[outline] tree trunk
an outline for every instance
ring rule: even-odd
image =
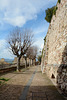
[[[31,64],[32,66],[32,59],[30,59]]]
[[[20,58],[18,56],[17,61],[17,71],[19,71],[20,65]]]
[[[32,60],[32,66],[33,64],[33,58]]]
[[[25,58],[25,70],[27,66],[27,58]]]
[[[31,60],[29,58],[29,68],[31,65]]]

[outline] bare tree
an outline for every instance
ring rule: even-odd
[[[33,46],[33,59],[36,58],[38,50],[38,47],[37,46]]]
[[[33,47],[30,47],[27,52],[27,56],[29,59],[29,67],[31,65],[31,61],[33,54]]]
[[[22,31],[21,29],[17,28],[14,29],[14,30],[10,32],[10,36],[9,36],[7,41],[9,45],[9,49],[11,50],[13,54],[17,56],[17,71],[19,71],[20,64],[20,60],[23,55],[25,55],[30,46],[32,45],[33,41],[33,35],[31,30],[27,29],[26,29]]]
[[[31,47],[30,47],[27,52],[27,56],[29,59],[29,66],[31,65],[31,61],[32,59],[32,63],[33,65],[33,60],[36,59],[38,48],[35,46]]]
[[[38,51],[38,47],[37,46],[33,46],[33,52],[32,59],[32,63],[33,65],[33,60],[36,60]]]
[[[23,56],[25,60],[25,70],[27,66],[27,55],[26,54]],[[28,50],[27,49],[27,51],[28,51]]]

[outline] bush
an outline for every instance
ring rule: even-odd
[[[53,14],[54,7],[50,8],[49,7],[46,11],[46,15],[45,20],[50,23],[52,18]]]
[[[58,0],[58,3],[61,3],[61,0]]]
[[[44,42],[46,42],[46,37],[45,35]]]
[[[56,10],[59,8],[56,6],[51,7],[53,8],[49,8],[45,11],[46,13],[46,15],[45,20],[50,23],[53,16],[54,15],[56,15]]]
[[[56,15],[56,10],[59,8],[56,6],[53,11],[53,14]]]

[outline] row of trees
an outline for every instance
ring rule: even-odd
[[[20,63],[20,61],[21,57],[25,57],[25,61],[28,56],[29,59],[33,59],[36,58],[37,52],[37,47],[36,46],[32,46],[32,45],[34,41],[32,40],[34,40],[33,35],[33,34],[32,30],[28,29],[25,29],[23,30],[19,28],[16,28],[12,31],[11,31],[9,35],[7,40],[8,46],[8,47],[12,52],[16,57],[17,55],[17,71],[19,71]]]
[[[33,60],[35,60],[37,55],[37,50],[39,49],[35,46],[31,46],[27,51],[25,55],[24,54],[25,62],[25,69],[27,65],[27,58],[29,58],[29,66],[31,66],[31,60],[32,62],[32,66],[33,64]]]

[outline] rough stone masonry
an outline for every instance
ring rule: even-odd
[[[57,4],[58,10],[57,8],[56,15],[54,15],[49,26],[49,28],[46,36],[44,40],[44,45],[42,53],[42,58],[41,67],[42,73],[46,72],[50,78],[55,78],[55,82],[57,82],[57,84],[64,93],[67,94],[67,0],[61,0],[61,1],[60,5],[58,2]]]

